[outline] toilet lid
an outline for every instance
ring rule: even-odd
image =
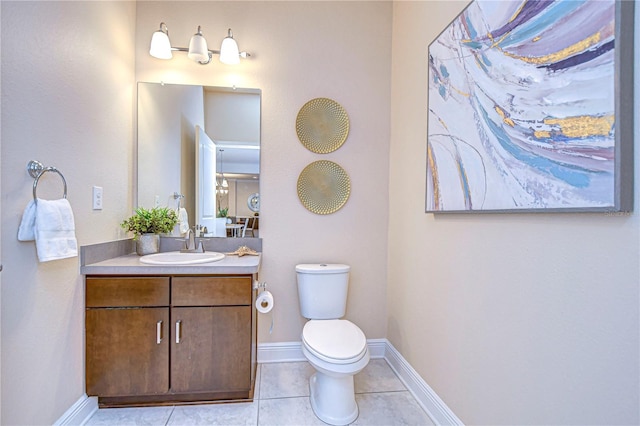
[[[308,348],[317,355],[323,358],[329,358],[335,360],[349,360],[360,357],[366,351],[366,338],[363,332],[354,324],[347,320],[311,320],[306,323],[303,329],[302,337]]]

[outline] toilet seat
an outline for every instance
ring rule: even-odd
[[[303,343],[310,352],[321,360],[334,364],[348,364],[357,362],[364,357],[367,351],[366,338],[363,332],[354,324],[347,320],[311,320],[306,323],[303,329],[302,336]]]

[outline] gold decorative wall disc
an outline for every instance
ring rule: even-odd
[[[326,98],[317,98],[309,101],[300,109],[296,121],[296,131],[299,139],[306,148],[315,153],[324,154],[332,152],[340,148],[347,138],[349,131],[349,119],[348,115],[341,105],[333,100]]]
[[[298,177],[297,188],[298,196],[303,205],[310,211],[317,214],[330,214],[335,212],[341,208],[349,198],[351,186],[349,177],[344,169],[336,163],[324,160],[320,160],[312,163],[305,167]]]

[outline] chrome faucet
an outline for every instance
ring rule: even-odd
[[[185,248],[180,250],[181,253],[204,253],[205,251],[202,240],[200,240],[198,245],[196,249],[196,239],[194,230],[188,229],[186,234],[185,244]]]

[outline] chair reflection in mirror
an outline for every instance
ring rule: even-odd
[[[228,223],[226,224],[227,236],[230,237],[238,237],[242,236],[242,232],[244,228],[244,224],[236,223],[231,222],[233,223]]]
[[[242,230],[242,236],[243,238],[248,236],[246,232],[250,232],[251,236],[251,237],[255,237],[254,230],[254,224],[257,218],[253,217],[249,217],[244,220],[244,226]]]

